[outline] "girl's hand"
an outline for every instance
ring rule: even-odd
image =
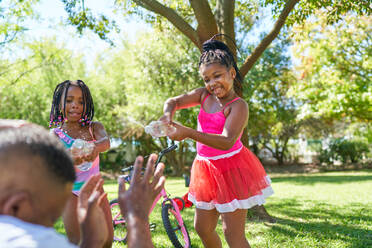
[[[73,164],[75,165],[79,165],[83,163],[85,160],[84,156],[76,155],[71,154],[73,160]]]
[[[176,130],[172,132],[167,135],[170,139],[178,141],[182,141],[184,139],[188,137],[188,130],[190,129],[178,123],[172,122],[172,124],[171,124],[175,129]]]
[[[82,155],[80,154],[84,152],[82,151],[78,152],[80,153],[76,153],[72,152],[71,154],[73,159],[73,161],[75,165],[79,165],[83,163],[84,162],[93,162],[96,158],[98,156],[99,152],[96,145],[93,143],[89,143],[90,147],[91,145],[91,150],[89,154],[86,154]]]
[[[159,122],[160,121],[163,123],[168,125],[172,123],[172,118],[170,113],[166,113],[161,117],[159,118]]]
[[[90,143],[92,146],[92,151],[88,154],[83,157],[84,160],[88,162],[93,162],[99,154],[99,152],[95,144],[94,143]]]

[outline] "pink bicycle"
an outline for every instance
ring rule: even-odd
[[[178,205],[174,199],[170,198],[168,193],[163,188],[159,195],[156,198],[152,206],[149,215],[152,212],[160,198],[162,198],[161,210],[162,220],[165,229],[168,236],[174,247],[179,248],[190,248],[191,246],[190,237],[184,222],[180,213],[180,209]],[[114,241],[118,241],[126,243],[127,239],[127,235],[126,224],[121,214],[117,199],[113,199],[115,200],[110,201],[110,205],[112,214],[114,230]],[[165,154],[176,149],[178,145],[173,145],[159,152],[155,167],[157,165]],[[130,166],[122,170],[124,172],[129,172],[129,174],[123,175],[124,179],[128,184],[130,182],[133,166]],[[155,224],[150,224],[150,228],[152,231],[155,227]],[[182,198],[176,198],[183,202],[183,209],[184,203]]]

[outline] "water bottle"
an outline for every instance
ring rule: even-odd
[[[70,149],[72,155],[75,156],[82,156],[83,154],[83,150],[85,143],[85,141],[81,139],[75,139]]]
[[[92,143],[87,142],[81,139],[75,139],[75,140],[70,149],[73,156],[83,156],[87,155],[91,153],[94,147],[94,144]],[[75,166],[81,171],[87,171],[92,167],[93,163],[91,162],[84,162],[81,164]]]
[[[160,121],[151,121],[150,124],[145,127],[145,132],[149,134],[154,137],[162,137],[166,136],[171,133],[175,131],[176,129],[175,127],[164,123]]]

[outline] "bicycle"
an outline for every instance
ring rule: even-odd
[[[187,229],[183,221],[178,205],[175,200],[169,197],[170,195],[163,189],[155,199],[153,204],[150,210],[149,215],[150,215],[160,198],[162,198],[161,211],[162,221],[167,234],[170,240],[175,248],[190,248],[191,244],[189,234]],[[117,241],[127,243],[127,233],[125,221],[121,214],[117,199],[113,199],[115,200],[110,201],[110,206],[113,220],[114,232],[114,241]],[[173,145],[167,148],[166,148],[159,153],[155,166],[157,165],[165,154],[176,149],[179,146]],[[130,183],[131,173],[134,167],[133,165],[126,168],[122,169],[123,172],[129,172],[129,174],[123,175],[126,183]],[[155,224],[150,224],[150,230],[153,230],[155,228]],[[184,203],[182,198],[176,198],[182,201],[184,208]]]

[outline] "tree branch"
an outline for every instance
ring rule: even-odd
[[[212,37],[213,35],[218,33],[218,31],[217,24],[209,4],[207,0],[189,0],[191,6],[194,12],[197,22],[198,22],[197,33],[199,37],[200,43],[198,47],[200,48],[202,47],[202,43]]]
[[[191,26],[180,16],[176,13],[174,9],[168,7],[163,5],[157,1],[155,0],[134,0],[137,4],[150,11],[160,15],[164,17],[169,21],[178,29],[185,35],[200,49],[200,43],[198,35],[195,29]]]
[[[265,36],[263,40],[260,43],[254,50],[250,56],[246,59],[240,70],[242,77],[244,77],[253,66],[255,63],[265,50],[278,35],[281,29],[285,23],[287,17],[294,7],[299,1],[300,0],[288,0],[286,4],[274,26],[271,32]]]
[[[219,32],[223,34],[228,35],[232,40],[223,37],[225,42],[226,42],[233,53],[233,54],[236,58],[236,43],[235,39],[234,20],[235,0],[218,0],[217,3],[217,8],[216,18],[219,25]]]
[[[53,53],[53,54],[49,56],[50,57],[44,60],[44,61],[37,65],[33,67],[28,70],[24,71],[20,74],[18,75],[16,79],[12,80],[10,83],[10,85],[13,85],[17,83],[21,78],[29,73],[33,72],[35,70],[43,67],[49,65],[54,64],[48,62],[54,57],[55,53]]]
[[[18,30],[14,31],[10,36],[9,33],[6,33],[5,37],[4,37],[3,41],[0,42],[0,47],[1,47],[8,43],[12,42],[15,39],[16,35],[20,32]]]
[[[19,64],[23,63],[28,60],[36,56],[34,55],[32,56],[27,58],[8,65],[3,67],[0,67],[0,76],[4,75],[11,71],[12,69],[11,67],[15,66]]]

